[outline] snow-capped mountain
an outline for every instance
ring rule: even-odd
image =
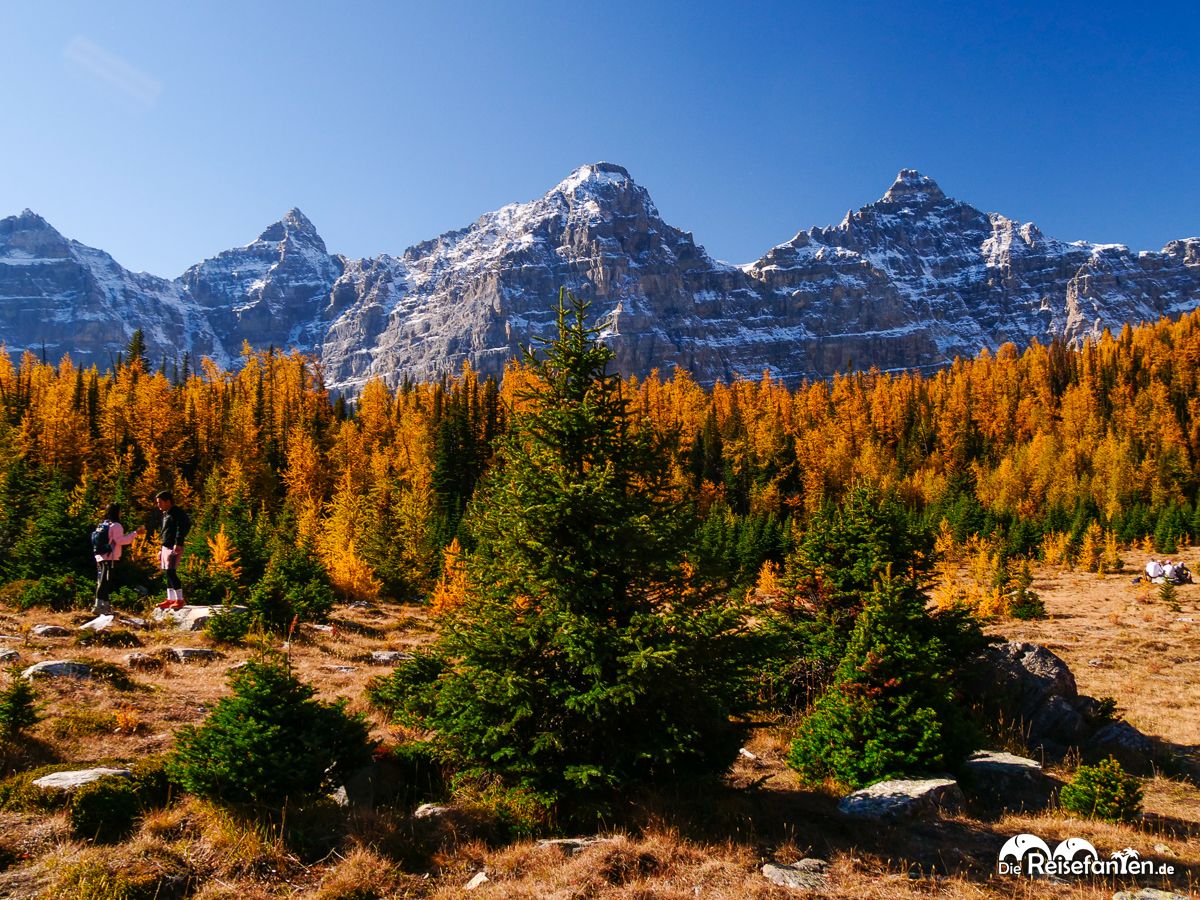
[[[136,328],[142,328],[156,361],[161,354],[176,359],[186,350],[197,357],[207,355],[224,364],[229,360],[206,315],[177,283],[142,273],[132,273],[120,266],[108,254],[63,237],[41,217],[26,209],[19,215],[0,219],[0,339],[15,356],[28,350],[55,362],[68,351],[82,364],[111,365]]]
[[[298,348],[321,358],[329,385],[352,391],[370,377],[425,379],[460,369],[463,362],[492,375],[533,336],[548,333],[560,285],[592,300],[623,372],[642,375],[681,366],[703,383],[769,371],[789,381],[874,365],[886,369],[938,366],[986,346],[1098,335],[1103,328],[1175,314],[1200,305],[1200,238],[1170,242],[1161,252],[1133,253],[1123,246],[1059,242],[1026,225],[948,198],[932,179],[905,169],[881,199],[847,215],[839,225],[803,231],[752,263],[738,268],[713,260],[689,235],[664,222],[646,190],[618,165],[599,163],[581,167],[539,199],[487,213],[473,224],[392,255],[356,260],[330,254],[311,222],[295,208],[251,243],[195,265],[174,282],[124,270],[106,254],[65,239],[32,212],[0,221],[0,336],[12,350],[70,351],[106,365],[138,326],[146,331],[153,359],[187,350],[226,362],[236,358],[244,340],[256,347]]]
[[[330,289],[343,272],[344,260],[330,255],[314,226],[300,210],[293,208],[278,222],[267,228],[256,240],[243,247],[227,250],[188,269],[177,282],[200,307],[223,339],[226,349],[236,354],[245,340],[255,347],[295,348],[311,354],[321,346],[324,336]]]

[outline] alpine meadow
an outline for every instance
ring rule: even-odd
[[[1165,720],[1153,711],[1171,700],[1149,681],[1195,670],[1194,587],[1133,575],[1143,557],[1182,557],[1200,533],[1200,312],[1069,345],[1004,346],[929,374],[858,372],[787,387],[767,377],[702,388],[686,375],[621,378],[586,303],[561,291],[553,334],[494,380],[470,371],[429,383],[369,381],[355,398],[328,392],[318,363],[298,353],[246,351],[237,369],[151,366],[138,333],[112,370],[0,355],[0,621],[16,664],[0,697],[5,779],[0,785],[0,883],[10,896],[274,896],[284,888],[323,898],[495,896],[782,896],[797,888],[831,896],[917,897],[932,883],[951,896],[1039,896],[1039,882],[993,874],[1004,833],[1081,834],[1105,846],[1152,840],[1176,887],[1200,872],[1195,813],[1199,723],[1182,693]],[[89,613],[96,589],[85,537],[108,502],[120,505],[131,544],[111,569],[110,615]],[[160,604],[159,517],[149,500],[165,487],[192,521],[178,567],[187,604]],[[1089,674],[1142,665],[1124,696],[1088,696]],[[1071,897],[1110,896],[1120,877],[1079,878]],[[1088,617],[1099,591],[1113,612]]]

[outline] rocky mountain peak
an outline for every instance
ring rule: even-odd
[[[934,180],[914,169],[907,168],[901,170],[892,185],[880,200],[881,203],[890,204],[933,203],[946,199],[946,196]]]
[[[70,242],[65,238],[41,216],[26,208],[18,215],[0,219],[0,252],[29,256],[53,258],[69,255]]]
[[[271,225],[261,233],[256,242],[271,243],[278,243],[290,240],[311,246],[323,253],[327,252],[325,244],[313,224],[299,208],[294,207],[285,214],[282,219]]]
[[[296,348],[320,358],[329,386],[352,392],[369,378],[436,378],[469,362],[480,373],[496,375],[530,338],[553,331],[552,302],[564,284],[593,302],[623,374],[687,369],[699,383],[763,372],[791,382],[873,365],[883,369],[932,368],[987,347],[1099,335],[1104,327],[1180,314],[1200,305],[1200,239],[1173,241],[1161,252],[1132,253],[1122,246],[1059,242],[1027,224],[948,198],[933,180],[914,169],[903,169],[883,198],[851,211],[840,225],[809,229],[742,268],[713,261],[689,234],[663,221],[648,193],[622,166],[597,161],[580,167],[540,197],[485,213],[473,224],[410,247],[402,256],[350,260],[329,254],[311,221],[298,209],[291,210],[248,245],[227,250],[192,267],[174,282],[125,271],[109,255],[64,238],[32,211],[0,220],[0,336],[11,351],[77,352],[102,364],[123,347],[134,324],[144,328],[153,355],[189,352],[234,360],[242,344]]]
[[[627,170],[622,166],[606,162],[598,162],[581,166],[573,171],[570,175],[551,190],[550,194],[561,194],[568,197],[580,194],[593,195],[615,191],[625,191],[638,188]]]

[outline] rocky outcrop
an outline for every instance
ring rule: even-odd
[[[1127,722],[1112,719],[1111,708],[1093,698],[1078,693],[1074,675],[1063,660],[1044,647],[1027,642],[1011,641],[987,649],[972,691],[992,712],[1019,730],[1029,748],[1051,760],[1058,761],[1072,748],[1079,749],[1084,759],[1090,762],[1114,755],[1126,770],[1135,774],[1148,775],[1153,771],[1153,744],[1147,737]]]
[[[27,351],[55,363],[68,352],[78,364],[110,367],[138,328],[144,332],[149,358],[156,364],[164,357],[176,359],[187,350],[197,359],[205,354],[224,364],[230,362],[208,319],[177,282],[124,269],[108,254],[64,237],[37,214],[26,210],[19,215],[0,219],[0,339],[13,356]]]
[[[934,817],[942,812],[956,812],[962,808],[966,800],[956,781],[949,778],[925,778],[921,779],[896,779],[883,781],[854,792],[841,800],[838,806],[840,812],[850,818],[892,822]]]
[[[999,751],[979,751],[972,754],[963,765],[960,776],[960,785],[969,799],[982,803],[985,807],[998,810],[1024,812],[1040,811],[1048,806],[1057,786],[1056,781],[1045,774],[1040,764],[1034,760]]]
[[[1099,335],[1102,329],[1188,311],[1200,304],[1200,237],[1173,241],[1160,252],[1132,252],[1123,246],[1057,242],[1035,227],[949,198],[932,179],[906,168],[879,200],[847,214],[839,225],[804,230],[748,265],[732,266],[712,259],[690,234],[665,223],[647,192],[620,165],[597,163],[581,167],[537,200],[510,205],[398,254],[352,260],[330,253],[312,223],[295,208],[249,243],[193,266],[174,282],[128,272],[103,253],[66,239],[30,211],[0,221],[0,336],[12,351],[29,350],[55,357],[69,350],[86,362],[110,363],[136,326],[146,330],[150,358],[210,355],[224,365],[237,358],[244,340],[256,348],[298,349],[319,357],[328,385],[352,392],[375,375],[393,383],[457,372],[467,361],[480,373],[500,375],[507,360],[554,326],[552,306],[561,286],[591,301],[622,373],[640,375],[686,368],[702,384],[764,372],[789,382],[854,368],[904,369],[936,366],[1004,344]]]

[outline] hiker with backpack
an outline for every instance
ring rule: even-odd
[[[112,573],[115,562],[120,559],[123,548],[145,533],[145,528],[140,525],[135,532],[126,534],[119,520],[121,512],[119,504],[112,503],[106,508],[103,519],[93,531],[91,536],[92,550],[97,566],[97,583],[92,612],[97,615],[112,614],[112,608],[108,598],[112,588]]]
[[[182,609],[185,605],[182,587],[177,570],[178,562],[182,555],[186,538],[192,523],[185,511],[174,505],[173,496],[170,491],[159,491],[155,497],[156,506],[163,513],[159,532],[161,544],[159,555],[160,567],[164,573],[167,586],[167,599],[157,606],[162,609]]]

